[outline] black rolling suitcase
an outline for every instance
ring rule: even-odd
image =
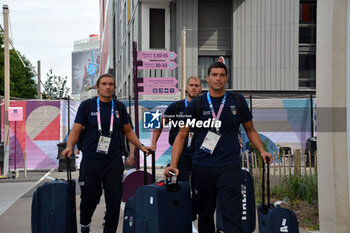
[[[242,203],[242,224],[243,232],[246,233],[253,233],[256,227],[256,214],[255,210],[256,208],[255,201],[254,184],[254,180],[251,174],[247,168],[242,168],[242,179],[241,183]],[[223,224],[223,217],[218,207],[218,203],[217,202],[216,217],[216,226],[218,231],[224,231]]]
[[[46,183],[38,187],[34,193],[32,201],[31,214],[31,227],[32,233],[77,233],[76,211],[75,180],[72,180],[71,175],[69,159],[67,159],[67,180],[61,180],[57,179],[51,182]]]
[[[133,196],[127,200],[124,211],[123,233],[187,233],[192,233],[192,215],[190,189],[189,183],[185,182],[178,182],[176,179],[176,183],[162,182],[164,181],[141,186],[137,188]],[[155,171],[154,152],[151,151],[152,157],[152,181],[155,182]],[[146,165],[145,163],[144,174],[144,182],[148,182],[147,175]]]
[[[129,170],[124,178],[123,183],[123,198],[127,199],[125,202],[124,214],[123,225],[123,233],[135,233],[135,213],[134,194],[137,188],[143,185],[147,185],[147,184],[155,182],[155,153],[153,150],[149,150],[152,157],[152,176],[147,171],[147,162],[146,160],[147,156],[144,152],[144,170]]]
[[[269,164],[267,161],[267,193],[268,205],[265,204],[265,165],[263,162],[263,170],[262,193],[262,205],[258,205],[258,215],[259,233],[282,233],[286,232],[291,233],[299,233],[298,222],[295,214],[292,210],[280,207],[281,206],[275,206],[270,204],[270,193]]]
[[[159,182],[139,187],[136,191],[134,196],[135,216],[135,233],[180,233],[192,233],[192,208],[191,201],[190,186],[188,182],[179,182],[176,178],[176,183]]]
[[[123,227],[123,233],[135,233],[135,229],[134,212],[134,199],[135,198],[131,197],[126,201],[125,206],[124,212]]]

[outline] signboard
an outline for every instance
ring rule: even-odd
[[[178,89],[174,86],[164,86],[160,87],[144,86],[143,87],[139,87],[139,94],[148,95],[172,95],[177,93],[178,91]]]
[[[174,69],[178,66],[177,65],[175,62],[169,61],[161,62],[163,61],[141,61],[139,66],[136,68],[141,69],[155,69],[170,70]]]
[[[138,85],[141,86],[173,86],[177,84],[178,82],[176,78],[139,78],[138,81]]]
[[[8,107],[8,120],[11,121],[23,121],[23,107]]]
[[[86,91],[88,87],[93,87],[98,77],[99,72],[100,68],[100,53],[99,49],[91,49],[89,50],[77,51],[72,53],[72,94],[79,94]]]
[[[167,51],[138,51],[137,54],[137,59],[140,60],[172,60],[176,59],[177,55],[175,52]]]

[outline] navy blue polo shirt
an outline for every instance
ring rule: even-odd
[[[165,111],[163,116],[167,118],[169,120],[177,121],[182,120],[187,120],[183,117],[186,108],[185,103],[185,101],[187,101],[187,98],[185,99],[174,102],[168,106],[168,107]],[[188,137],[186,137],[186,138],[183,150],[182,155],[188,156],[192,156],[192,149],[191,144],[189,147],[188,144]],[[175,128],[176,132],[176,136],[177,135],[179,131],[179,127],[178,124]],[[189,105],[189,102],[187,102],[187,106]]]
[[[252,120],[252,115],[249,109],[246,101],[240,93],[238,98],[241,98],[242,108],[242,112],[239,111],[239,106],[235,101],[233,94],[227,93],[226,101],[222,113],[220,117],[221,125],[219,129],[221,136],[212,154],[206,152],[200,148],[207,133],[211,129],[205,128],[195,128],[195,147],[193,155],[193,164],[211,167],[221,167],[226,166],[232,163],[239,163],[240,161],[239,154],[240,156],[240,149],[238,139],[238,132],[240,123],[245,123]],[[201,98],[200,116],[198,120],[204,121],[212,118],[212,114],[207,99],[207,94],[205,94],[199,98]],[[223,96],[221,97],[210,97],[216,114],[217,115]],[[186,109],[184,115],[190,115],[195,117],[195,100],[192,100]],[[243,114],[242,121],[239,123],[239,119],[240,114]]]
[[[84,125],[85,129],[85,134],[83,138],[82,149],[83,155],[88,157],[95,158],[105,157],[106,155],[96,152],[99,138],[100,134],[98,130],[97,117],[97,97],[87,100],[83,101],[79,106],[75,120],[75,122]],[[119,101],[114,99],[114,115],[113,132],[111,136],[111,141],[108,152],[108,156],[121,156],[121,142],[118,130],[121,130],[120,124],[124,125],[130,123],[127,114],[126,108],[124,104]],[[111,108],[112,106],[111,101],[107,103],[100,101],[101,120],[102,132],[103,136],[109,136],[109,132],[111,115]],[[87,120],[87,124],[85,124],[85,117],[84,115],[86,102],[89,101],[89,114]]]

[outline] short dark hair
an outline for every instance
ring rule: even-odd
[[[225,64],[221,62],[216,62],[212,64],[208,67],[208,74],[206,75],[210,75],[211,69],[216,68],[223,68],[225,71],[227,76],[227,68]]]
[[[104,73],[106,74],[101,74],[98,78],[96,82],[95,86],[98,87],[101,79],[105,77],[108,77],[113,79],[114,83],[114,87],[116,87],[116,81],[114,76],[108,73]]]

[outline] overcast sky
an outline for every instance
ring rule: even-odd
[[[41,73],[42,79],[45,79],[49,69],[53,69],[54,74],[62,76],[68,76],[69,88],[71,84],[71,54],[73,50],[73,42],[77,40],[87,39],[90,34],[99,34],[99,0],[0,0],[1,10],[1,17],[0,22],[3,27],[3,5],[8,5],[9,9],[10,36],[16,49],[22,53],[31,62],[33,66],[37,67],[37,60],[41,60]]]

